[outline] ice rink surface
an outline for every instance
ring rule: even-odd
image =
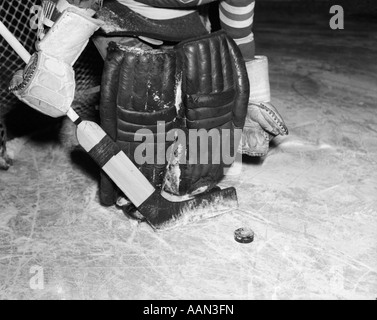
[[[10,142],[9,147],[15,156],[14,166],[8,172],[0,172],[0,299],[372,299],[377,299],[377,51],[377,23],[362,19],[346,21],[345,30],[330,30],[327,21],[314,17],[291,18],[264,14],[255,25],[257,53],[269,56],[273,101],[284,118],[290,131],[290,136],[274,140],[268,155],[262,159],[244,158],[241,175],[227,177],[221,185],[237,187],[239,201],[239,209],[214,219],[162,233],[156,233],[146,224],[130,220],[117,209],[101,207],[98,203],[98,171],[87,156],[79,152],[70,155],[55,139],[43,138],[19,138]],[[233,232],[242,226],[255,230],[255,241],[250,244],[239,244],[233,240]],[[37,274],[43,276],[43,286],[38,288]]]

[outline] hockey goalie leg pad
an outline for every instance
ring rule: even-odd
[[[111,43],[108,52],[103,75],[100,111],[102,126],[153,185],[156,189],[160,189],[165,174],[166,164],[166,150],[170,145],[166,142],[166,133],[177,126],[177,109],[175,103],[175,99],[178,88],[178,72],[176,54],[175,50],[145,50],[138,48],[126,47]],[[111,193],[112,184],[102,181],[101,185],[101,199],[108,204],[114,198]]]
[[[164,191],[178,196],[193,195],[209,190],[218,184],[224,174],[224,166],[232,164],[238,144],[235,140],[236,134],[236,129],[242,130],[246,116],[249,93],[249,84],[245,65],[241,53],[234,41],[223,32],[219,32],[211,35],[194,40],[181,43],[176,49],[182,62],[183,75],[182,86],[183,107],[187,133],[186,142],[179,141],[169,163],[164,187]],[[224,154],[229,153],[226,161]],[[224,152],[227,147],[228,152]]]

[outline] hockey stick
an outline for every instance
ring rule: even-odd
[[[5,26],[0,20],[0,33],[3,37],[21,58],[25,63],[28,63],[31,57],[29,53],[23,46]]]
[[[152,226],[157,229],[165,229],[174,227],[178,225],[183,225],[206,218],[217,216],[238,206],[236,192],[234,188],[229,188],[222,191],[218,188],[211,192],[199,195],[193,199],[180,202],[176,202],[170,201],[161,195],[160,191],[156,190],[146,178],[119,147],[104,131],[98,124],[90,121],[83,121],[75,111],[70,106],[65,110],[58,110],[68,116],[77,126],[77,137],[80,144],[89,154],[97,164],[101,167],[120,189],[132,202]],[[30,59],[30,55],[21,44],[0,21],[0,33],[23,59],[27,63]],[[55,109],[53,106],[47,113],[54,114]]]

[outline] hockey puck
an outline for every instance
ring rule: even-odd
[[[254,241],[254,233],[251,229],[247,228],[240,228],[235,231],[234,236],[235,240],[240,243],[250,243]]]

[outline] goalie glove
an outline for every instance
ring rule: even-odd
[[[34,54],[25,68],[16,72],[12,80],[9,88],[19,99],[33,108],[41,112],[54,117],[59,117],[65,115],[73,102],[75,90],[75,79],[74,72],[72,67],[75,62],[87,44],[91,35],[100,27],[101,22],[87,16],[72,8],[68,8],[60,17],[52,27],[44,39],[37,43],[38,52]],[[52,109],[56,109],[54,114],[50,114]]]
[[[88,43],[90,38],[97,29],[103,24],[101,20],[91,18],[74,8],[67,8],[54,24],[42,41],[37,42],[36,46],[38,51],[44,51],[44,53],[51,56],[72,66],[73,66],[76,61]]]
[[[270,102],[270,90],[268,70],[268,61],[266,56],[255,56],[255,59],[245,63],[250,83],[250,93],[248,109],[244,128],[242,136],[242,141],[237,152],[251,156],[265,156],[269,148],[269,143],[276,135],[288,135],[288,130],[282,117],[274,106]]]
[[[75,79],[73,70],[71,66],[51,56],[47,55],[43,52],[37,52],[31,58],[25,69],[16,72],[11,81],[9,89],[23,102],[42,113],[55,117],[59,117],[64,116],[73,102],[75,90]]]
[[[100,10],[103,4],[103,0],[42,0],[42,4],[41,9],[36,6],[33,7],[32,10],[37,10],[40,12],[37,17],[38,21],[38,39],[41,40],[43,39],[48,31],[54,24],[63,13],[65,11],[70,8],[72,8],[78,12],[89,17],[93,17],[96,12]]]

